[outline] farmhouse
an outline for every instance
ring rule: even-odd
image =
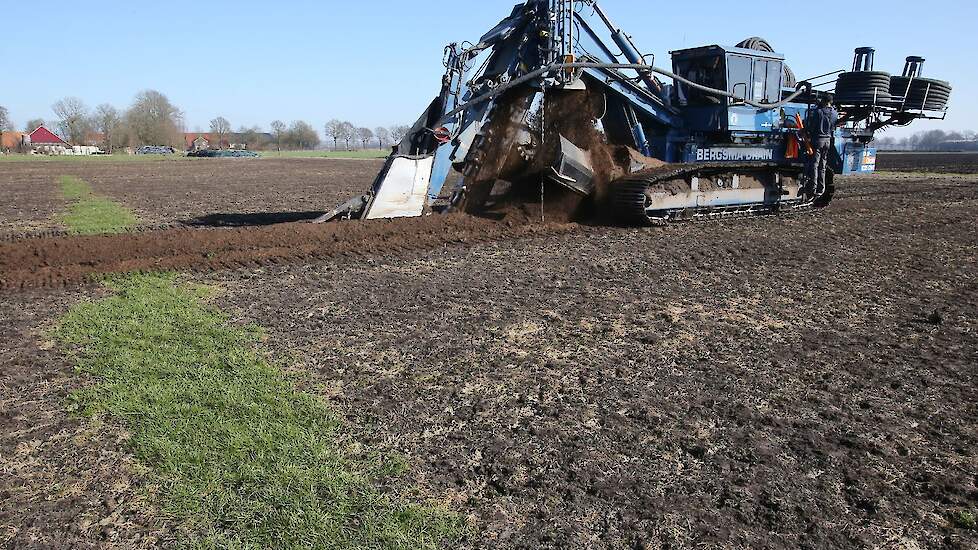
[[[25,145],[31,152],[45,154],[61,155],[72,148],[67,142],[52,132],[42,125],[29,134],[24,141]]]
[[[73,146],[43,126],[40,126],[28,135],[23,138],[21,149],[34,154],[81,156],[99,154],[103,153],[97,146],[81,145],[77,145]]]
[[[267,133],[258,133],[250,134],[234,133],[224,134],[223,139],[218,134],[210,133],[184,133],[185,147],[187,151],[197,151],[209,149],[246,149],[253,148],[258,144],[254,143],[248,143],[246,138],[250,135],[253,140],[257,138],[266,142],[270,142],[274,141],[274,135]]]
[[[208,133],[184,133],[185,149],[189,151],[197,151],[209,149],[212,142],[217,146],[219,142],[222,144],[227,142],[218,139],[216,135]]]
[[[28,139],[29,143],[34,147],[45,146],[59,146],[67,148],[71,147],[66,141],[62,139],[42,125],[29,134]]]

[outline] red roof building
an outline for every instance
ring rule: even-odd
[[[31,146],[58,145],[66,147],[71,147],[68,143],[47,129],[43,126],[41,126],[29,134]]]

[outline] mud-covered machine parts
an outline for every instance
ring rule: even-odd
[[[337,207],[319,220],[408,217],[457,210],[477,211],[497,200],[498,195],[547,186],[588,197],[620,223],[645,225],[679,221],[789,212],[826,206],[833,197],[832,179],[820,189],[807,184],[805,173],[812,154],[805,124],[819,99],[827,95],[821,86],[835,84],[843,125],[836,133],[832,172],[872,171],[876,160],[870,144],[876,131],[922,118],[939,118],[946,111],[951,85],[922,77],[923,58],[910,57],[900,78],[873,70],[874,50],[859,48],[851,72],[834,71],[798,83],[783,57],[762,38],[750,38],[732,47],[712,45],[671,52],[672,69],[656,68],[653,56],[643,55],[633,41],[594,0],[526,0],[476,42],[447,46],[440,92],[389,157],[370,191]],[[818,85],[816,79],[833,77]]]
[[[804,167],[749,162],[740,164],[720,163],[702,165],[686,164],[672,165],[627,176],[617,182],[612,197],[615,218],[624,225],[662,225],[677,221],[700,221],[793,212],[806,209],[828,206],[834,192],[834,183],[830,177],[825,189],[813,194],[806,193]]]

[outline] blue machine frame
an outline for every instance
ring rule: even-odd
[[[605,111],[599,123],[611,142],[628,145],[646,156],[670,163],[760,163],[801,166],[807,163],[804,130],[797,122],[807,120],[814,103],[824,96],[807,83],[788,82],[785,57],[772,51],[711,45],[672,52],[672,72],[657,68],[599,6],[596,0],[528,0],[515,6],[511,14],[473,44],[447,46],[441,92],[399,144],[368,195],[352,200],[326,216],[359,216],[369,211],[384,185],[399,189],[387,195],[417,197],[419,185],[427,196],[425,211],[438,201],[454,167],[467,175],[456,183],[456,194],[464,192],[468,179],[483,160],[478,153],[487,129],[509,98],[505,92],[520,87],[542,94],[554,89],[587,89],[599,91],[605,99]],[[835,134],[835,153],[831,166],[837,174],[864,173],[875,170],[875,151],[870,145],[875,132],[887,126],[932,117],[895,106],[872,105],[843,112],[844,126]],[[562,150],[560,165],[572,165],[583,156],[570,143],[567,151]],[[508,146],[517,147],[521,136],[507,134]],[[656,74],[672,80],[671,85],[657,79]]]

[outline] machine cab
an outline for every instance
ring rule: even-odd
[[[673,72],[682,77],[707,87],[725,90],[739,97],[746,98],[759,103],[778,103],[782,97],[784,57],[779,54],[746,49],[714,45],[671,52],[673,63]],[[692,131],[713,132],[735,131],[752,132],[770,132],[773,128],[774,114],[765,115],[756,108],[747,106],[737,106],[732,98],[712,96],[677,81],[672,91],[672,104],[684,108],[688,129]]]

